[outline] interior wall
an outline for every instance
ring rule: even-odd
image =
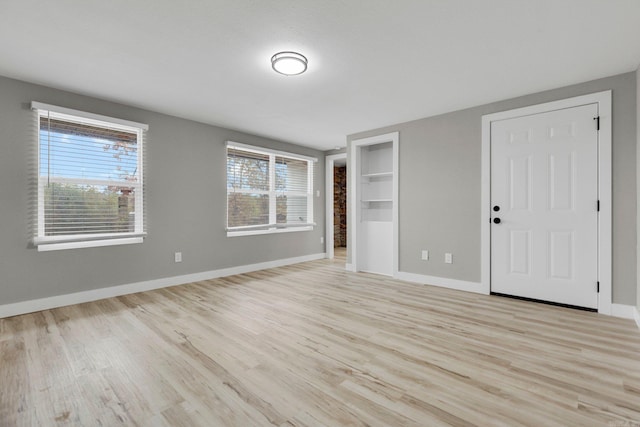
[[[613,107],[613,303],[635,305],[636,299],[636,72],[623,74],[502,101],[350,135],[348,141],[396,131],[400,133],[399,156],[399,271],[479,283],[481,279],[481,119],[483,115],[572,97],[612,89]],[[453,264],[444,264],[444,255],[447,251],[453,253]],[[422,249],[430,250],[430,260],[421,261]]]
[[[346,166],[335,166],[334,171],[334,247],[347,247],[347,199],[346,195],[347,189],[347,179]]]
[[[324,152],[231,130],[204,124],[46,87],[0,77],[0,226],[0,305],[155,279],[314,254],[324,253],[324,245],[320,243],[324,233]],[[41,252],[30,245],[32,230],[29,222],[35,172],[37,138],[34,113],[29,109],[31,100],[149,124],[145,171],[146,211],[148,236],[142,244]],[[226,237],[226,157],[225,144],[227,140],[282,150],[319,158],[314,167],[314,189],[320,191],[321,197],[314,197],[314,230],[254,236]],[[182,251],[183,263],[174,263],[175,251]]]
[[[638,165],[640,165],[640,65],[636,71],[636,114],[637,150],[636,174],[637,176],[637,191],[640,191],[640,172],[638,169]],[[636,305],[638,312],[639,320],[640,318],[640,274],[638,274],[637,280],[636,301],[637,299]],[[640,244],[640,195],[637,201],[638,228],[637,232],[638,238],[638,244]],[[640,250],[638,250],[638,255],[637,271],[640,271]]]

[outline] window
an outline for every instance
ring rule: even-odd
[[[232,236],[289,231],[311,230],[313,227],[313,163],[318,160],[313,158],[235,143],[227,142],[227,235]]]
[[[144,235],[143,204],[143,138],[146,125],[33,102],[31,108],[37,112],[38,128],[38,170],[37,229],[34,242],[39,251],[134,243],[141,243]]]

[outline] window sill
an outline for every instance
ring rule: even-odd
[[[121,245],[143,243],[143,237],[130,237],[128,238],[122,238],[98,240],[79,241],[39,244],[37,247],[39,252],[46,251],[62,250],[71,249],[106,246]]]
[[[276,228],[257,230],[233,231],[227,231],[227,237],[234,237],[255,235],[270,234],[285,233],[305,231],[309,231],[313,230],[313,226],[305,226],[303,227],[281,228]]]

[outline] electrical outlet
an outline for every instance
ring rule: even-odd
[[[429,258],[429,251],[427,250],[422,250],[421,257],[422,260],[428,260]]]
[[[323,244],[324,244],[324,237],[321,237],[320,239],[320,243]]]
[[[445,263],[451,264],[452,262],[452,254],[450,253],[445,253]]]
[[[175,262],[175,263],[179,263],[182,262],[182,252],[175,252],[174,256]]]

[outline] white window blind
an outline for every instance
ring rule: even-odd
[[[37,230],[34,242],[40,250],[61,249],[141,242],[144,235],[143,197],[143,138],[145,125],[33,102],[31,107],[37,112],[38,124],[38,207]]]
[[[227,230],[229,235],[235,235],[270,232],[296,229],[300,230],[309,229],[314,225],[313,220],[313,163],[317,160],[313,158],[235,143],[227,142]]]

